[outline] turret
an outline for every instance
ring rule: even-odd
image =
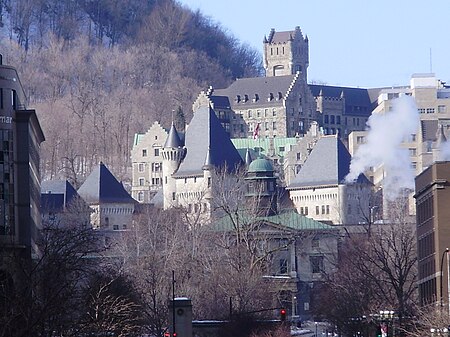
[[[252,162],[248,168],[246,179],[247,183],[247,191],[246,195],[248,199],[252,201],[259,215],[264,216],[269,216],[277,213],[277,199],[276,178],[274,175],[274,169],[271,161],[260,157]]]
[[[177,205],[176,188],[176,184],[175,180],[172,176],[178,169],[180,164],[184,158],[185,152],[185,148],[173,122],[165,143],[162,149],[162,154],[163,162],[162,160],[163,180],[164,208],[166,209]]]

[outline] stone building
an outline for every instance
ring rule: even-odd
[[[91,173],[80,187],[77,192],[91,208],[91,212],[90,221],[93,228],[104,232],[125,230],[129,229],[135,208],[136,201],[134,200],[103,163],[100,163]]]
[[[135,134],[133,145],[131,152],[132,170],[132,185],[131,194],[134,199],[141,203],[148,203],[162,186],[162,155],[161,150],[169,133],[156,121],[145,134]]]
[[[298,174],[287,187],[290,197],[299,213],[319,221],[335,224],[357,224],[366,221],[370,206],[369,204],[372,191],[372,184],[364,175],[360,175],[356,182],[350,184],[345,182],[345,177],[349,172],[351,157],[341,140],[335,135],[320,138]]]

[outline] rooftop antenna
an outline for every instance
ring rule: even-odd
[[[430,69],[430,73],[431,73],[433,72],[432,67],[432,49],[430,46],[429,53],[429,57]]]

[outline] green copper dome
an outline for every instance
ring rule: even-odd
[[[273,172],[274,170],[272,163],[270,160],[262,158],[258,158],[251,162],[249,166],[248,171],[249,173],[264,172]]]

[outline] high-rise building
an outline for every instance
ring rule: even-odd
[[[418,245],[417,249],[418,257],[418,276],[417,281],[419,289],[419,297],[421,305],[435,303],[439,303],[448,309],[449,304],[449,291],[448,286],[449,266],[446,257],[446,249],[450,248],[449,239],[450,241],[450,209],[448,206],[450,199],[450,162],[435,162],[416,177],[415,186],[416,184],[416,209],[417,233]]]
[[[26,266],[30,266],[32,253],[39,254],[35,244],[37,239],[40,226],[40,192],[39,151],[41,142],[44,141],[44,136],[34,110],[26,110],[26,98],[16,70],[12,67],[2,64],[0,54],[0,298],[8,298],[14,290],[22,293],[27,287]],[[20,320],[19,314],[16,319]]]

